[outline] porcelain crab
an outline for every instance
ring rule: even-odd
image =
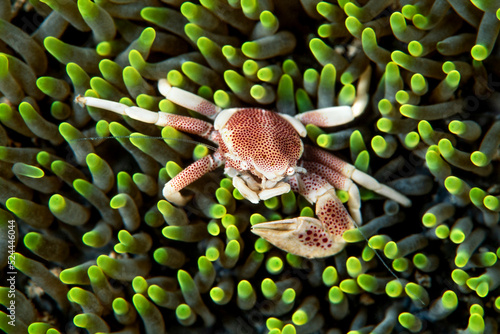
[[[306,136],[305,124],[314,124],[321,127],[329,127],[347,123],[363,112],[367,102],[367,78],[360,78],[358,86],[358,97],[353,105],[319,109],[299,114],[294,117],[259,108],[240,108],[222,109],[214,104],[194,94],[169,85],[165,79],[160,80],[158,86],[160,93],[172,102],[197,112],[213,120],[213,125],[205,121],[184,116],[146,110],[92,97],[76,97],[80,104],[109,110],[140,121],[161,126],[171,126],[182,131],[200,136],[218,145],[217,151],[193,163],[164,185],[163,194],[168,201],[180,206],[185,205],[191,198],[180,193],[182,189],[205,174],[223,165],[225,173],[232,178],[233,184],[245,198],[254,203],[292,191],[300,193],[312,204],[316,203],[315,211],[318,218],[298,217],[253,225],[252,231],[272,244],[290,253],[309,258],[319,258],[334,255],[343,249],[345,242],[342,237],[343,233],[361,223],[359,191],[353,180],[363,186],[407,206],[412,205],[408,198],[331,154],[316,147],[303,144],[301,138]],[[335,188],[349,192],[348,206],[350,214],[336,195]]]

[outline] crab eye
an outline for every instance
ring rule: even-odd
[[[291,175],[290,176],[295,174],[295,169],[293,167],[289,167],[287,170],[287,175]]]

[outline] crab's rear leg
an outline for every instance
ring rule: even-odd
[[[164,96],[170,101],[176,104],[186,108],[197,112],[210,118],[210,119],[214,119],[222,109],[209,101],[197,95],[192,93],[170,85],[166,79],[160,79],[158,83],[158,88],[160,93]]]
[[[293,190],[298,191],[311,202],[316,203],[316,214],[318,218],[300,217],[271,222],[262,223],[252,226],[252,232],[258,235],[277,247],[287,252],[308,258],[320,258],[333,255],[341,251],[345,247],[345,242],[342,237],[343,233],[348,230],[354,228],[355,223],[335,193],[335,189],[322,177],[313,173],[298,175],[292,178],[290,182]]]
[[[304,124],[312,124],[321,127],[330,127],[342,125],[352,121],[357,117],[363,113],[369,101],[368,88],[369,90],[369,82],[371,78],[371,68],[369,65],[366,70],[363,72],[358,81],[356,98],[354,101],[352,106],[339,106],[322,108],[301,113],[294,117]]]
[[[303,159],[309,161],[313,161],[326,166],[352,180],[358,184],[381,195],[393,200],[406,207],[411,206],[411,201],[407,197],[395,190],[385,185],[380,183],[373,177],[359,170],[354,166],[323,150],[309,145],[305,145]]]

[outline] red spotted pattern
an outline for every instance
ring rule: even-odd
[[[353,221],[341,201],[337,198],[328,197],[323,203],[317,203],[317,208],[316,213],[318,217],[323,223],[327,228],[330,234],[338,236],[342,236],[345,231],[353,228]]]
[[[293,189],[301,194],[307,198],[315,195],[313,194],[323,187],[328,185],[328,181],[319,175],[309,172],[305,174],[300,174],[296,175],[289,180],[289,182]],[[301,189],[300,189],[296,180],[298,177],[300,180],[300,185]],[[290,182],[291,179],[295,180]],[[315,201],[313,199],[313,204]]]
[[[228,121],[224,128],[228,130],[227,135],[224,139],[234,149],[230,153],[236,155],[239,160],[246,161],[251,165],[251,161],[262,170],[269,173],[286,170],[289,167],[294,167],[301,154],[301,141],[299,135],[290,123],[277,114],[268,110],[252,108],[245,108],[234,114]]]
[[[325,124],[329,124],[328,118],[320,113],[313,113],[315,112],[311,113],[299,114],[300,118],[300,121],[304,124],[312,124],[320,127]]]
[[[299,241],[305,246],[319,249],[328,250],[332,248],[339,248],[338,242],[342,242],[342,235],[345,231],[353,228],[353,222],[347,211],[338,198],[327,197],[326,199],[321,199],[317,204],[316,214],[323,225],[322,228],[312,223],[307,226],[304,231],[297,236]]]
[[[339,247],[338,243],[342,241],[341,236],[345,231],[353,228],[353,221],[342,202],[335,196],[334,189],[330,189],[327,193],[320,196],[316,200],[316,215],[321,223],[321,227],[311,223],[306,229],[304,233],[298,235],[299,241],[306,246],[320,248],[326,250]],[[311,171],[306,167],[315,167],[322,170],[321,164],[312,164],[303,166],[309,171],[307,174],[301,174],[290,178],[289,182],[295,192],[298,188],[297,178],[300,178],[302,188],[299,192],[306,197],[311,196],[316,192],[329,183],[323,176]],[[341,178],[346,179],[342,175]],[[325,165],[324,168],[328,169]]]
[[[300,192],[299,185],[298,186],[297,176],[291,176],[293,177],[289,177],[288,181],[287,181],[290,185],[291,186],[291,190],[295,192]]]
[[[299,240],[304,246],[311,247],[317,247],[325,250],[331,248],[333,244],[333,240],[332,240],[330,235],[323,230],[319,229],[316,225],[310,224],[310,226],[306,229],[304,233],[298,235]]]
[[[214,170],[219,166],[218,162],[210,154],[193,163],[183,170],[168,182],[169,185],[174,191],[178,191],[195,181],[205,174]]]
[[[342,190],[346,190],[345,185],[347,178],[341,174],[322,164],[308,161],[302,161],[301,166],[305,168],[309,173],[314,173],[320,175],[326,179],[334,188]]]
[[[196,106],[195,111],[203,115],[209,116],[213,116],[217,114],[219,110],[214,104],[208,101],[204,100]]]
[[[209,138],[209,137],[214,130],[212,124],[201,120],[190,117],[177,115],[173,114],[166,114],[162,116],[165,121],[165,126],[170,126],[180,131],[198,135],[205,138]]]
[[[320,163],[332,169],[337,172],[341,173],[345,175],[344,172],[348,164],[342,160],[327,152],[313,146],[305,145],[304,154],[303,159]]]

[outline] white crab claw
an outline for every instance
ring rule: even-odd
[[[262,223],[252,226],[252,232],[279,248],[289,253],[308,258],[321,258],[331,256],[341,251],[345,247],[345,242],[341,235],[333,235],[326,230],[323,225],[318,219],[309,217],[298,217],[296,218]]]

